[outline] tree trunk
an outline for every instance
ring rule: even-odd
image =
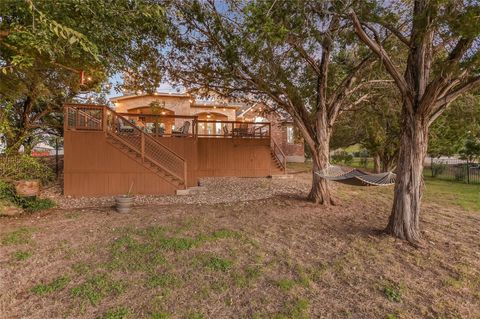
[[[333,205],[335,204],[330,192],[328,181],[318,176],[315,172],[318,171],[323,171],[327,169],[329,165],[329,152],[330,132],[326,127],[325,129],[319,129],[320,133],[318,136],[317,142],[316,149],[312,151],[313,170],[312,185],[310,192],[308,196],[308,199],[318,204],[327,205]]]
[[[381,159],[379,154],[377,153],[375,153],[373,157],[374,167],[374,173],[380,173],[381,171]]]
[[[399,155],[397,169],[397,177],[394,190],[394,196],[393,205],[386,232],[394,236],[408,241],[413,244],[418,244],[420,237],[419,220],[423,183],[423,166],[428,144],[428,120],[418,115],[405,114],[402,128]]]

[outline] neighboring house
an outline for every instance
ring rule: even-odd
[[[38,143],[32,150],[31,155],[35,157],[51,156],[55,156],[57,153],[56,149],[53,147],[44,143]],[[58,151],[58,155],[63,155],[63,147],[59,147]]]
[[[287,160],[303,161],[303,142],[296,139],[292,123],[285,119],[270,112],[264,117],[259,105],[248,109],[240,104],[194,100],[189,94],[175,93],[159,93],[150,95],[128,95],[110,99],[115,105],[114,109],[103,105],[65,104],[64,125],[64,194],[75,196],[101,196],[125,193],[131,189],[134,194],[174,194],[198,185],[202,177],[218,176],[263,177],[285,174]]]

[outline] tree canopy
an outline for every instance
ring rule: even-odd
[[[62,104],[78,96],[81,91],[101,91],[109,76],[121,71],[142,70],[149,73],[151,81],[158,85],[161,80],[161,60],[158,48],[165,36],[165,18],[163,6],[147,1],[104,1],[88,0],[84,1],[38,2],[18,0],[1,1],[0,16],[0,99],[1,124],[4,132],[2,138],[8,149],[16,152],[21,145],[31,148],[34,135],[41,135],[61,127]]]

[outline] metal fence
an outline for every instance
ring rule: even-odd
[[[442,158],[438,159],[432,158],[426,159],[425,175],[440,179],[448,180],[452,180],[460,182],[471,183],[473,184],[476,183],[480,184],[480,163],[470,162],[463,160],[451,158]]]

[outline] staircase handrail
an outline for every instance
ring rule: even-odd
[[[102,110],[102,121],[98,130],[110,135],[120,141],[125,145],[142,156],[142,159],[146,158],[160,168],[183,182],[186,188],[187,182],[187,164],[185,159],[175,152],[159,142],[157,140],[141,130],[127,119],[107,106],[102,105],[65,104],[65,107],[68,115],[68,109],[70,108],[82,113],[82,115],[91,120],[100,121],[90,114],[79,109],[82,107],[90,107]],[[168,168],[155,159],[145,153],[145,141],[147,140],[157,146],[161,151],[170,156],[182,166],[183,166],[183,172],[182,176]],[[122,138],[120,134],[116,134],[115,129],[110,126],[111,125],[115,126],[118,119],[120,119],[124,124],[140,134],[141,141],[139,145],[135,145],[128,141]],[[109,111],[112,116],[112,122],[109,124],[107,115]],[[69,125],[66,129],[72,128]]]
[[[178,160],[182,162],[182,166],[184,167],[184,172],[183,177],[173,172],[169,169],[164,166],[150,156],[146,155],[144,151],[141,150],[142,146],[140,144],[140,153],[142,157],[146,157],[160,167],[165,170],[170,174],[178,178],[183,181],[186,186],[186,163],[185,159],[175,152],[165,146],[136,126],[123,116],[119,114],[113,110],[105,106],[109,112],[110,112],[114,115],[112,116],[120,119],[130,127],[134,130],[140,133],[141,138],[148,140],[152,142],[156,145],[160,147],[160,149],[173,156]],[[138,151],[136,146],[122,139],[122,140],[130,145],[136,151]],[[108,130],[108,123],[105,129],[106,132],[112,132]],[[116,137],[121,138],[118,134]],[[112,122],[115,124],[115,121]]]
[[[282,166],[285,175],[286,171],[286,157],[284,153],[281,149],[277,144],[273,138],[271,138],[272,146],[273,153],[276,158]],[[282,159],[280,159],[276,151],[277,149],[282,157]]]

